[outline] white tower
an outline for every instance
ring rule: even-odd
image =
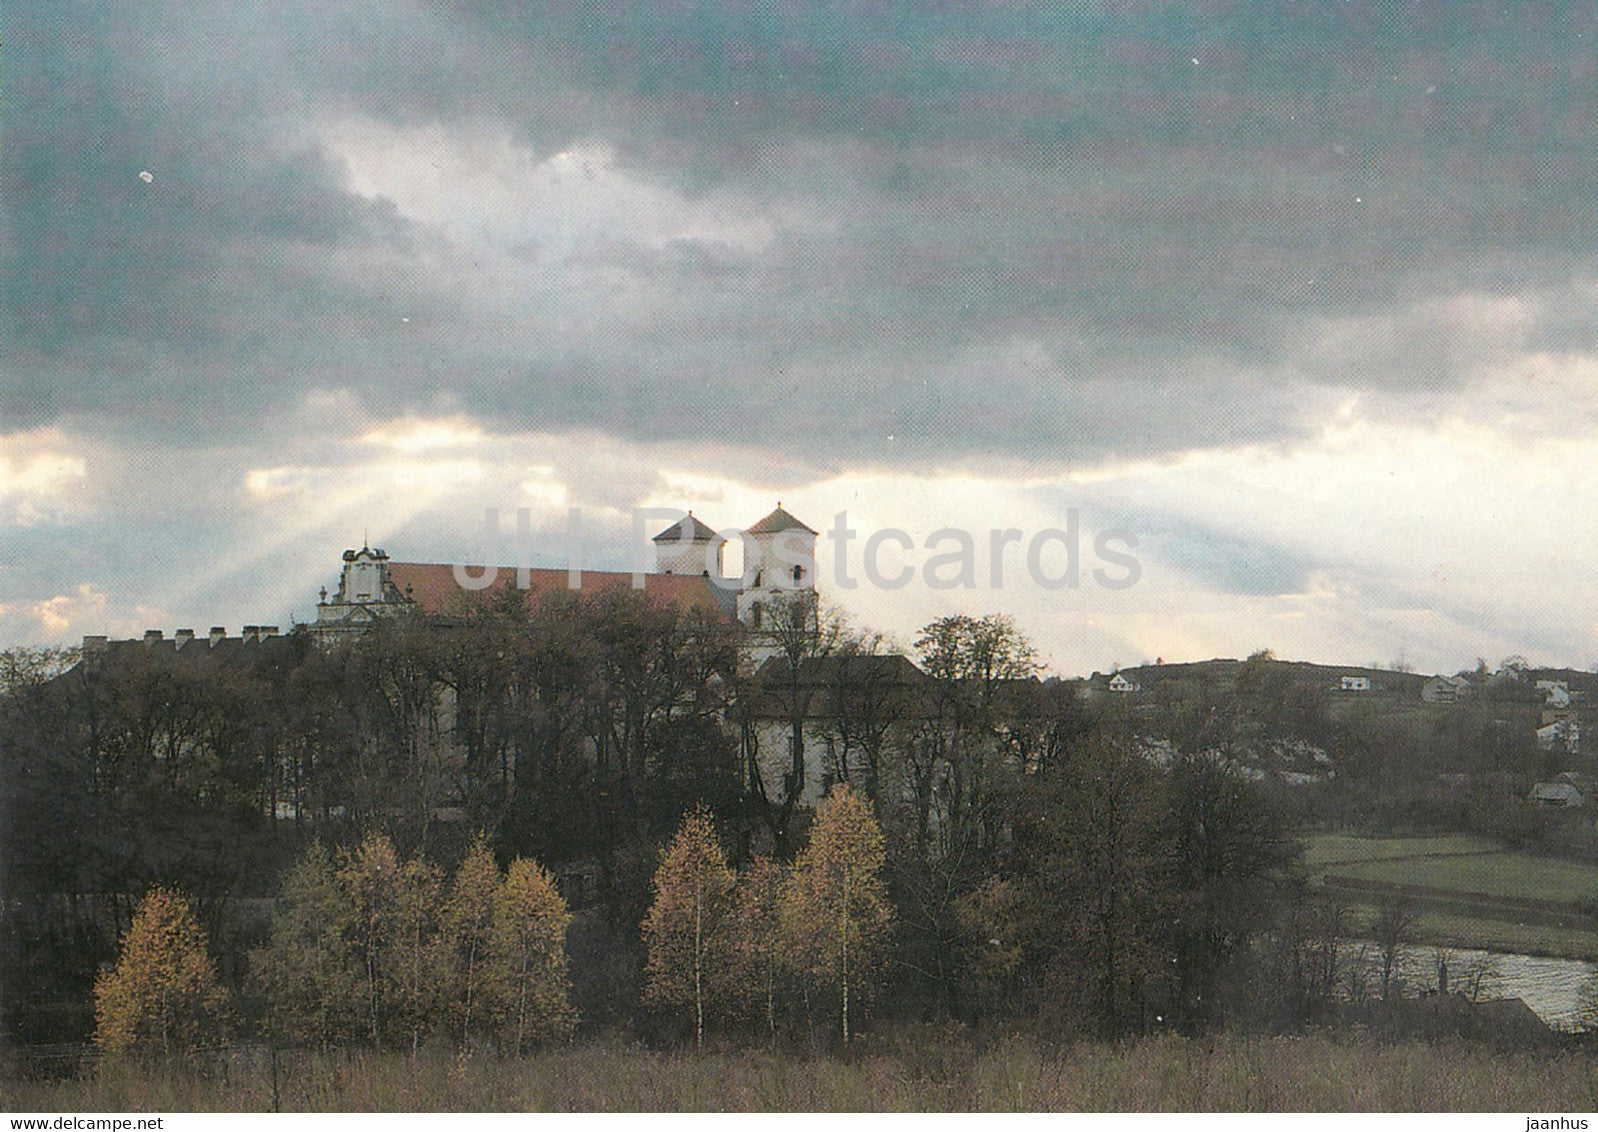
[[[657,573],[715,577],[720,578],[723,574],[723,554],[727,540],[711,527],[699,520],[689,511],[685,518],[655,536],[656,566]]]
[[[816,609],[815,578],[815,548],[817,533],[779,506],[743,533],[744,551],[743,585],[737,599],[737,616],[750,632],[750,653],[753,660],[762,660],[782,652],[783,630],[800,626],[796,618],[803,618],[805,626],[813,626]]]
[[[368,627],[377,617],[413,610],[414,605],[408,594],[401,593],[388,574],[389,556],[383,550],[364,545],[359,551],[351,549],[343,552],[343,567],[337,592],[331,599],[323,588],[312,630],[320,639],[330,640],[338,634]]]

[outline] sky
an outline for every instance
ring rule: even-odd
[[[731,531],[782,505],[820,531],[846,516],[854,576],[868,535],[891,529],[879,573],[915,572],[904,588],[837,584],[834,539],[821,545],[822,590],[856,621],[906,644],[943,613],[1009,613],[1057,673],[1255,652],[1333,663],[1398,662],[1444,673],[1513,655],[1585,669],[1598,660],[1592,581],[1598,529],[1598,13],[1591,4],[1135,2],[626,2],[83,2],[8,6],[0,208],[0,647],[310,619],[346,548],[368,540],[402,561],[477,561],[496,552],[564,566],[570,511],[581,512],[585,566],[627,569],[643,546],[638,508],[682,508]],[[930,559],[961,544],[948,529],[971,534],[974,585],[942,589]],[[994,529],[1018,531],[996,580],[990,567]],[[1070,533],[1079,543],[1079,584],[1060,586]],[[1095,579],[1101,544],[1136,562]],[[484,533],[490,507],[508,533],[525,508],[526,539]]]

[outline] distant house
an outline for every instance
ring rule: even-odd
[[[1536,682],[1536,689],[1545,695],[1545,704],[1550,707],[1561,708],[1569,706],[1571,702],[1571,697],[1567,681],[1547,679],[1541,679]]]
[[[1340,690],[1347,692],[1362,692],[1371,690],[1371,679],[1366,676],[1345,675],[1341,677]]]
[[[1528,800],[1540,806],[1551,808],[1569,808],[1580,807],[1586,804],[1586,799],[1580,790],[1572,783],[1557,781],[1535,783],[1528,796]]]
[[[1469,695],[1471,688],[1470,682],[1462,676],[1435,676],[1425,681],[1421,689],[1421,698],[1428,703],[1450,704],[1455,703]]]
[[[1579,748],[1579,728],[1575,719],[1546,724],[1536,730],[1536,741],[1540,749],[1546,750],[1563,749],[1575,754]]]
[[[1134,693],[1140,691],[1140,684],[1121,673],[1117,673],[1111,677],[1108,685],[1109,691],[1116,693]]]

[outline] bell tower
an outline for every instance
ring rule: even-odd
[[[737,599],[737,616],[750,636],[750,659],[759,661],[781,653],[782,630],[813,622],[816,615],[815,569],[816,532],[784,509],[779,503],[776,509],[743,532],[744,564],[742,587]]]
[[[658,573],[718,577],[724,576],[723,555],[727,540],[711,527],[695,517],[690,509],[685,518],[653,537],[656,554],[656,569]]]

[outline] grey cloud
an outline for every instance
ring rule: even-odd
[[[1105,520],[1136,535],[1138,552],[1150,561],[1168,563],[1190,575],[1208,591],[1255,596],[1271,596],[1303,592],[1310,572],[1326,564],[1270,543],[1238,537],[1236,533],[1181,517],[1146,513],[1105,515]]]
[[[388,409],[453,405],[506,427],[593,428],[635,438],[746,439],[823,468],[844,459],[1077,458],[1293,436],[1317,383],[1383,390],[1459,383],[1477,355],[1428,350],[1402,329],[1331,360],[1304,356],[1303,327],[1319,320],[1352,322],[1463,286],[1506,295],[1548,289],[1598,237],[1598,67],[1591,62],[1592,12],[1582,5],[1522,5],[1514,12],[1367,1],[1353,4],[932,6],[399,3],[384,6],[80,5],[14,13],[8,25],[8,152],[4,175],[4,418],[25,424],[76,411],[170,436],[269,427],[311,389],[347,388]],[[616,146],[623,169],[695,199],[821,218],[784,225],[758,250],[684,238],[655,248],[614,238],[564,254],[516,233],[509,277],[382,201],[355,196],[338,161],[313,140],[318,125],[356,112],[398,125],[500,124],[538,155],[588,138]],[[1016,340],[1040,341],[1055,359],[1045,373],[971,360]],[[1591,295],[1546,325],[1546,341],[1578,342],[1598,303]]]

